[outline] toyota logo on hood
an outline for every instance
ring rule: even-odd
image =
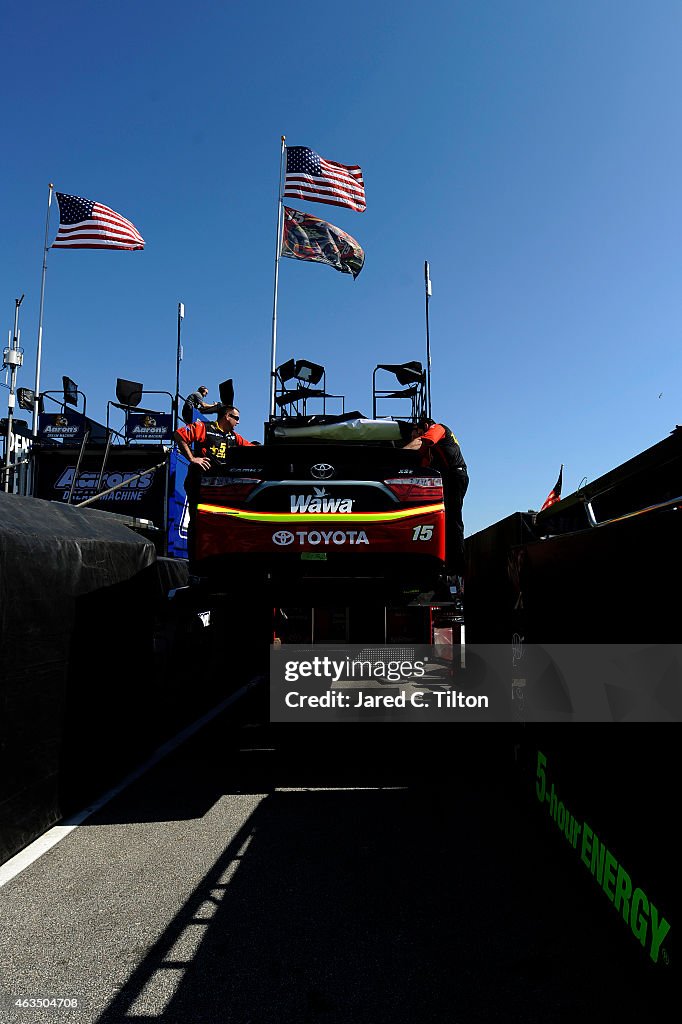
[[[310,471],[313,478],[324,480],[329,479],[333,476],[335,471],[332,465],[325,463],[319,463],[312,466]]]

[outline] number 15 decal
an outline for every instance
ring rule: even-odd
[[[432,539],[434,526],[432,525],[422,525],[413,527],[413,541],[428,541]]]

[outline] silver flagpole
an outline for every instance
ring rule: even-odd
[[[425,281],[426,324],[426,343],[427,365],[427,416],[431,418],[431,359],[430,344],[429,321],[429,301],[432,291],[429,269],[429,264],[426,260],[424,265]]]
[[[277,326],[277,308],[278,286],[279,263],[281,252],[282,217],[282,172],[286,147],[284,134],[281,138],[281,147],[279,179],[277,233],[274,284],[272,329],[271,358],[270,399],[270,419],[275,415],[276,352]]]
[[[38,336],[37,343],[36,364],[32,433],[35,438],[38,432],[38,418],[42,345],[43,316],[45,283],[47,264],[48,243],[50,210],[54,185],[50,182],[49,187],[46,221],[44,251],[40,295]]]

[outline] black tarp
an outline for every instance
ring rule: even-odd
[[[73,713],[74,694],[88,692],[100,698],[101,715],[107,715],[106,687],[105,680],[116,674],[113,645],[117,630],[127,630],[135,647],[140,629],[136,623],[134,599],[131,607],[117,589],[148,576],[156,557],[153,544],[103,513],[0,492],[0,863],[22,848],[60,817],[59,792],[69,715]],[[83,725],[94,731],[96,720]],[[101,600],[105,593],[114,599]]]

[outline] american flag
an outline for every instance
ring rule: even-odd
[[[366,208],[364,185],[361,168],[355,165],[350,166],[325,159],[308,147],[287,147],[287,152],[284,197],[289,197],[344,207],[363,212]]]
[[[551,490],[542,506],[540,511],[543,511],[559,501],[561,497],[562,485],[563,465],[562,463],[557,481],[553,489]]]
[[[56,192],[60,213],[60,226],[52,248],[97,248],[131,250],[144,249],[145,241],[133,224],[128,220],[106,206],[84,198]]]

